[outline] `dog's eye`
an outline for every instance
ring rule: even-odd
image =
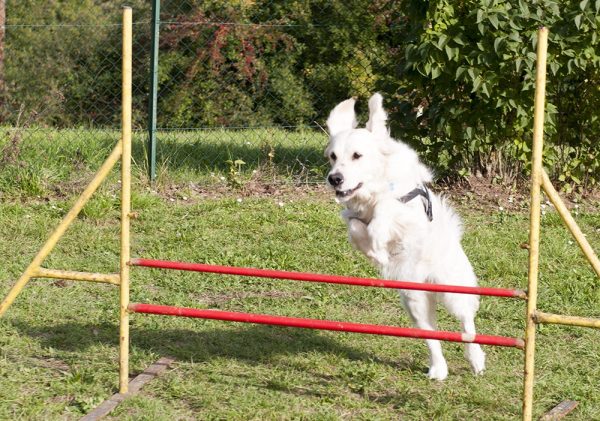
[[[338,157],[334,154],[336,153],[331,153],[330,157],[332,161],[335,161],[337,158]]]
[[[361,158],[362,156],[362,155],[358,153],[354,153],[352,157],[353,160],[357,160]]]

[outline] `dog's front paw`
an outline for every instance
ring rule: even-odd
[[[442,381],[446,379],[448,374],[448,370],[447,365],[444,361],[443,363],[438,363],[434,365],[431,365],[428,372],[428,378],[434,380]]]
[[[352,237],[363,239],[368,237],[367,225],[359,219],[355,218],[349,218],[347,221],[349,233]]]
[[[357,249],[364,254],[368,255],[372,249],[371,242],[369,238],[367,229],[367,225],[360,220],[355,218],[347,220],[348,228],[348,235],[350,243]]]

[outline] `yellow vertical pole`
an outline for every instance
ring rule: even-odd
[[[128,7],[123,7],[122,49],[122,140],[121,191],[121,241],[120,264],[120,348],[119,357],[120,361],[119,388],[119,393],[127,393],[128,389],[129,359],[129,316],[128,312],[129,298],[129,268],[128,263],[130,259],[130,195],[131,173],[131,133],[132,101],[132,9]]]
[[[532,420],[534,373],[535,336],[536,323],[534,318],[537,305],[537,298],[539,263],[540,221],[540,194],[542,179],[542,167],[544,118],[547,49],[548,41],[548,29],[543,27],[538,30],[537,54],[536,85],[534,108],[534,126],[533,131],[531,199],[530,218],[529,253],[528,294],[525,340],[524,384],[523,391],[523,420],[528,421]]]

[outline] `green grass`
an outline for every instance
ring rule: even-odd
[[[296,184],[312,184],[323,180],[327,165],[321,153],[328,138],[322,133],[309,130],[290,131],[278,129],[255,129],[251,130],[192,130],[186,131],[162,130],[157,133],[156,175],[159,188],[168,189],[171,184],[186,184],[201,187],[220,185],[236,186],[252,180],[285,182]],[[0,128],[0,199],[7,198],[73,194],[81,189],[84,175],[98,168],[113,148],[121,134],[113,130],[57,129],[38,128],[16,129]],[[147,132],[134,131],[133,156],[135,177],[143,183],[148,170],[148,164],[146,144]],[[237,167],[231,163],[239,160],[244,163]]]
[[[147,385],[139,396],[127,400],[109,417],[116,420],[231,419],[377,419],[508,420],[520,417],[523,354],[518,350],[487,347],[488,369],[482,377],[473,376],[458,344],[443,344],[451,375],[442,383],[426,380],[427,352],[423,342],[405,339],[143,315],[131,315],[131,375],[135,375],[162,356],[171,354],[177,361],[173,369]],[[132,256],[137,256],[267,268],[376,277],[376,271],[348,243],[337,205],[321,189],[284,190],[276,195],[248,196],[244,189],[220,189],[221,195],[208,195],[188,187],[201,175],[210,188],[210,169],[195,169],[195,165],[169,166],[177,159],[165,160],[165,176],[154,192],[144,182],[139,143],[135,168],[133,208],[141,214],[132,224]],[[118,373],[118,291],[114,286],[34,279],[0,321],[0,419],[77,419],[116,391]],[[405,326],[410,323],[394,291],[388,290],[174,272],[132,267],[131,301]],[[40,179],[38,190],[9,177],[15,166],[1,168],[0,239],[0,295],[4,296],[67,209],[102,157],[84,148],[86,138],[91,146],[110,145],[110,137],[73,136],[67,141],[24,143],[19,156]],[[581,401],[570,420],[596,420],[600,411],[598,350],[600,345],[600,331],[542,325],[539,330],[536,364],[535,414],[540,415],[566,398]],[[465,224],[464,246],[484,286],[525,287],[528,254],[518,246],[527,240],[528,215],[520,212],[485,212],[465,208],[461,211]],[[543,217],[540,310],[599,317],[600,285],[553,212]],[[48,268],[109,272],[118,271],[118,181],[114,174],[84,211],[45,263]],[[484,297],[477,321],[480,333],[523,336],[524,304],[519,301]],[[576,217],[595,248],[599,248],[600,215],[589,211]],[[458,325],[441,310],[440,329],[455,330]],[[71,159],[78,146],[86,151],[77,168]],[[279,176],[292,180],[284,169]]]

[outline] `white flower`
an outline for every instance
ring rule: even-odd
[[[284,205],[284,202],[280,202],[282,201],[278,202],[278,206],[281,207],[285,206]]]
[[[498,208],[500,212],[504,211],[504,208],[501,206],[498,207]]]
[[[237,203],[242,203],[243,199],[242,201],[242,198],[238,198],[236,199]]]

